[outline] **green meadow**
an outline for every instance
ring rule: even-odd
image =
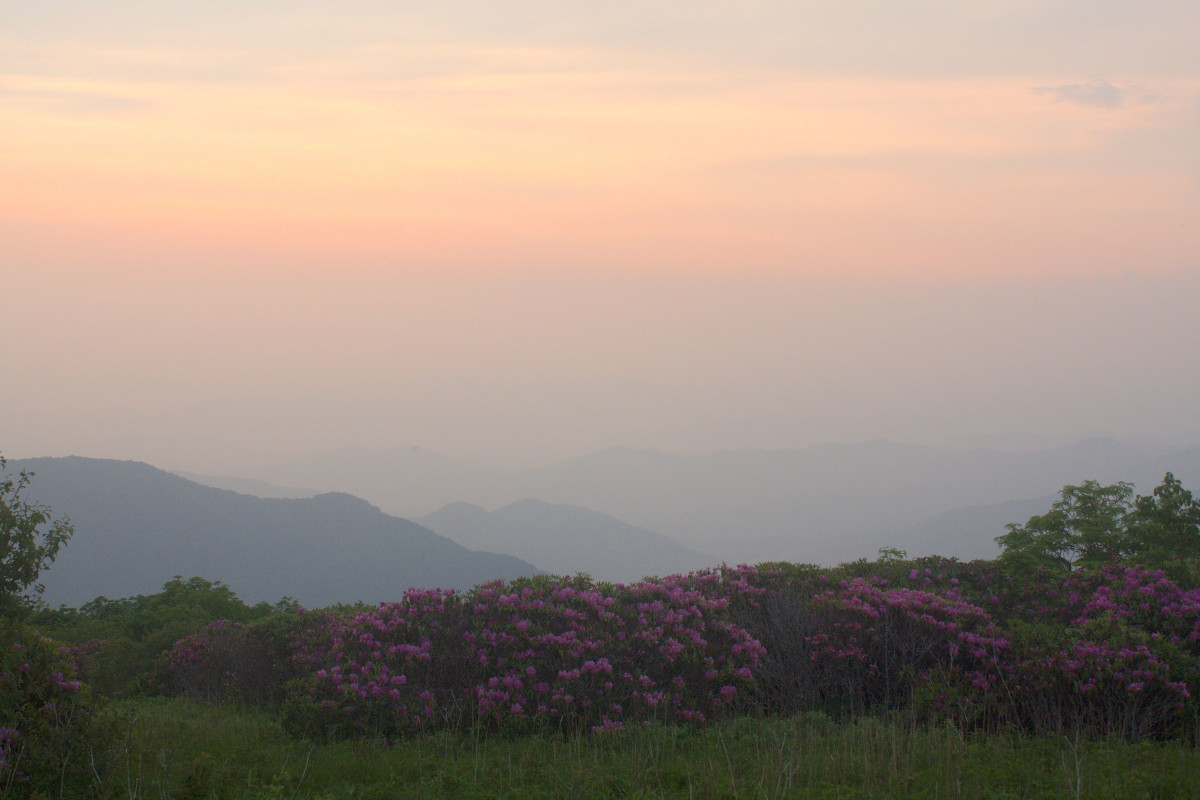
[[[271,714],[228,706],[210,706],[179,699],[148,699],[108,703],[102,713],[111,738],[98,755],[91,783],[65,792],[70,797],[258,800],[262,798],[563,798],[863,798],[1120,798],[1200,798],[1200,749],[1182,741],[1133,743],[1011,734],[965,734],[952,725],[928,726],[871,717],[836,723],[816,712],[787,719],[738,718],[703,727],[649,725],[615,733],[502,735],[485,731],[441,732],[393,743],[371,739],[318,743],[288,735]]]

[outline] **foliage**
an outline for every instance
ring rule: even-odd
[[[1003,551],[999,560],[1005,568],[1026,577],[1040,569],[1061,573],[1081,568],[1098,568],[1115,561],[1156,568],[1168,568],[1178,577],[1195,580],[1200,572],[1200,505],[1169,471],[1151,495],[1134,497],[1132,484],[1121,482],[1105,486],[1093,480],[1063,487],[1059,498],[1047,513],[1033,516],[1024,524],[1009,524],[1007,533],[995,539]]]
[[[738,692],[749,685],[761,648],[756,640],[721,615],[726,602],[687,585],[683,578],[669,578],[620,587],[593,583],[584,577],[542,578],[484,584],[465,596],[443,591],[409,590],[402,601],[345,617],[330,618],[325,626],[311,630],[295,656],[314,670],[291,717],[308,731],[327,735],[360,732],[388,736],[446,726],[461,728],[479,722],[513,731],[542,727],[611,730],[650,720],[701,722],[735,709]]]
[[[1168,472],[1159,486],[1154,489],[1151,495],[1138,497],[1128,518],[1129,539],[1125,547],[1131,559],[1137,563],[1164,568],[1177,579],[1193,583],[1200,582],[1200,502],[1187,490],[1183,489],[1181,482]]]
[[[43,655],[24,672],[5,650],[6,704],[23,710],[0,733],[10,790],[23,770],[26,787],[45,786],[52,768],[64,777],[96,749],[84,680],[108,695],[154,692],[260,710],[264,738],[312,737],[300,774],[256,760],[272,776],[267,783],[240,776],[230,762],[199,754],[164,778],[158,793],[171,796],[294,796],[348,793],[353,783],[305,781],[314,748],[341,755],[405,742],[405,749],[472,741],[530,742],[551,748],[592,748],[594,762],[635,742],[654,742],[648,752],[664,753],[666,741],[718,741],[727,760],[744,739],[763,751],[762,730],[783,730],[808,742],[792,756],[803,760],[819,736],[838,735],[858,749],[832,754],[835,762],[881,747],[895,759],[896,738],[940,737],[950,752],[963,753],[970,736],[1025,737],[1067,743],[1076,765],[1071,793],[1081,791],[1083,752],[1101,740],[1197,741],[1200,712],[1200,590],[1194,576],[1200,510],[1170,473],[1150,497],[1133,497],[1128,484],[1067,486],[1050,512],[1009,528],[999,560],[964,563],[941,557],[910,559],[899,549],[835,568],[780,563],[712,569],[623,585],[555,575],[486,583],[469,592],[409,589],[398,602],[305,611],[291,601],[249,607],[222,583],[177,577],[156,594],[36,613],[30,619],[66,644],[56,645],[22,627],[7,635]],[[919,796],[920,792],[853,780],[850,770],[827,774],[810,759],[806,793],[823,797],[844,784],[867,796]],[[697,792],[695,762],[660,784],[661,795],[729,793],[712,782]],[[491,796],[456,775],[439,772],[427,795]],[[111,769],[95,768],[72,785],[91,780],[97,797],[130,790]],[[645,769],[622,782],[586,780],[585,794],[635,794]],[[729,792],[772,795],[729,766]],[[1033,782],[1008,796],[1059,796],[1063,785]],[[786,795],[796,772],[788,764],[774,764],[777,795]],[[46,711],[47,693],[58,693],[52,709],[75,709],[61,719]],[[394,776],[379,784],[379,796],[396,796]],[[926,769],[929,756],[914,756],[909,771]],[[554,795],[539,783],[525,793]]]
[[[1034,733],[1080,732],[1097,736],[1166,738],[1188,733],[1197,708],[1191,696],[1200,679],[1200,589],[1183,589],[1163,572],[1116,565],[1017,579],[994,563],[884,557],[871,572],[860,562],[831,570],[775,564],[708,570],[622,587],[551,576],[485,584],[468,594],[411,589],[401,602],[365,609],[292,615],[276,625],[272,647],[264,647],[265,623],[214,625],[180,641],[162,663],[159,686],[191,697],[236,698],[271,704],[283,697],[289,724],[308,735],[400,737],[478,725],[505,731],[618,729],[648,722],[703,722],[733,714],[794,714],[818,710],[838,718],[900,711],[922,721],[950,720],[964,729],[1022,729]],[[282,695],[264,688],[290,680]]]
[[[69,780],[78,781],[83,773],[83,755],[93,742],[90,696],[78,678],[72,651],[57,644],[24,623],[21,618],[37,605],[42,586],[36,581],[74,532],[68,520],[52,518],[50,510],[25,498],[32,474],[23,471],[16,477],[2,475],[7,463],[0,455],[0,795],[13,798],[35,796]]]
[[[290,617],[299,607],[287,597],[273,605],[262,603],[248,607],[226,584],[197,577],[185,579],[176,575],[159,593],[115,600],[99,597],[75,609],[43,610],[33,615],[31,623],[47,634],[77,647],[88,647],[96,651],[85,667],[85,677],[94,690],[105,695],[123,695],[144,692],[152,688],[163,654],[172,649],[177,641],[197,634],[216,621],[243,624],[274,617]]]
[[[638,725],[620,733],[540,731],[513,738],[480,729],[416,737],[400,746],[381,740],[311,742],[288,734],[270,715],[234,706],[210,706],[182,700],[142,699],[113,706],[121,725],[109,748],[96,751],[100,778],[89,791],[73,794],[101,799],[139,797],[328,800],[335,798],[387,798],[501,800],[530,797],[566,800],[594,797],[659,798],[885,798],[1001,800],[1050,800],[1078,796],[1106,800],[1135,797],[1192,798],[1199,796],[1200,750],[1180,741],[1153,745],[1057,736],[1031,737],[1006,733],[973,736],[952,725],[911,726],[904,720],[866,717],[837,723],[815,712],[784,719],[728,718],[703,726]]]
[[[86,755],[99,736],[93,724],[91,696],[78,677],[71,651],[18,622],[0,620],[0,784],[0,796],[18,798],[46,792],[68,780],[76,782],[85,780]]]
[[[67,518],[53,519],[50,509],[43,505],[30,502],[25,495],[33,474],[23,470],[17,477],[4,474],[8,462],[0,455],[0,614],[13,615],[21,609],[35,604],[43,588],[38,582],[39,574],[53,562],[63,544],[73,535],[73,529]]]
[[[160,692],[213,702],[236,701],[262,706],[273,705],[283,698],[286,684],[298,675],[291,653],[299,629],[307,623],[300,615],[286,614],[267,618],[250,625],[222,620],[212,622],[199,632],[178,640],[170,651],[159,656],[153,684]]]
[[[1126,518],[1133,505],[1133,485],[1124,482],[1103,486],[1093,479],[1076,486],[1063,486],[1060,497],[1046,514],[1033,516],[1023,525],[1014,523],[1007,526],[1008,532],[995,540],[1004,549],[1000,559],[1006,566],[1025,569],[1041,567],[1066,573],[1077,567],[1095,567],[1121,557],[1126,532]]]

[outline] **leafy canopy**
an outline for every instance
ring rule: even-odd
[[[0,611],[9,614],[36,604],[43,587],[37,580],[40,574],[56,557],[60,548],[70,539],[74,531],[68,518],[53,519],[49,508],[26,500],[26,491],[33,475],[25,471],[16,476],[4,473],[8,462],[0,455]]]
[[[1193,572],[1200,563],[1200,503],[1190,492],[1182,487],[1181,482],[1168,472],[1163,481],[1149,496],[1138,497],[1128,519],[1127,549],[1142,562],[1154,565],[1190,565]]]
[[[1032,516],[1025,524],[1012,523],[1006,526],[1008,532],[995,540],[1002,549],[1000,561],[1005,566],[1021,570],[1044,569],[1067,572],[1080,568],[1095,568],[1114,561],[1157,567],[1172,568],[1174,572],[1192,573],[1200,563],[1200,504],[1170,471],[1149,496],[1134,496],[1133,485],[1124,481],[1105,486],[1094,480],[1063,487],[1059,498],[1045,514]]]

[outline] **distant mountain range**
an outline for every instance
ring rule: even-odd
[[[468,500],[486,507],[494,507],[518,500],[523,496],[510,496],[501,475],[468,465],[432,450],[416,447],[402,447],[380,450],[358,447],[348,447],[263,466],[260,473],[249,477],[267,481],[276,486],[304,487],[321,491],[342,491],[366,498],[385,498],[387,503],[380,505],[387,511],[412,520],[452,502]]]
[[[1200,489],[1200,448],[1162,454],[1102,437],[1042,451],[1017,453],[980,449],[956,453],[884,441],[775,450],[734,450],[703,454],[675,454],[618,448],[512,475],[487,472],[422,449],[344,450],[278,466],[254,477],[285,485],[352,492],[399,516],[419,518],[455,500],[495,509],[526,498],[590,509],[657,533],[731,563],[779,559],[830,564],[874,555],[881,546],[899,547],[915,555],[938,553],[962,558],[995,556],[993,537],[1004,532],[997,519],[1011,512],[1020,515],[1004,522],[1024,522],[1029,508],[1055,497],[1062,486],[1093,478],[1105,483],[1128,479],[1147,493],[1170,469],[1190,488]],[[944,515],[963,508],[958,528]]]
[[[463,502],[453,503],[415,521],[470,548],[509,553],[556,574],[587,573],[597,579],[625,582],[634,582],[645,576],[681,573],[716,565],[718,559],[687,547],[661,534],[623,522],[611,516],[576,506],[525,499],[490,512],[478,506]]]
[[[331,493],[305,499],[265,499],[203,486],[143,463],[76,458],[10,460],[7,470],[35,472],[28,497],[50,506],[55,515],[70,515],[76,534],[43,577],[48,604],[78,605],[102,595],[112,598],[155,592],[176,574],[223,581],[249,603],[291,596],[307,606],[318,607],[340,602],[398,600],[408,586],[466,588],[488,580],[538,574],[536,567],[513,556],[475,552],[410,521],[387,515],[366,501],[346,494]]]
[[[993,558],[1000,553],[993,539],[1006,532],[1006,526],[1011,523],[1024,523],[1032,516],[1046,513],[1059,497],[1049,496],[952,509],[916,523],[899,532],[895,538],[911,554],[948,553],[947,543],[954,542],[956,549],[955,556],[963,560]]]
[[[144,464],[76,458],[11,461],[9,470],[34,470],[33,496],[74,519],[77,535],[45,576],[48,603],[79,604],[102,594],[111,597],[153,592],[175,574],[222,580],[250,602],[293,596],[308,605],[395,599],[410,585],[465,588],[486,580],[553,571],[623,581],[717,564],[785,560],[831,564],[875,555],[880,546],[964,558],[991,558],[1004,525],[1047,510],[1063,485],[1089,479],[1133,482],[1146,494],[1171,470],[1189,490],[1200,490],[1200,448],[1157,454],[1107,438],[1027,454],[982,450],[954,453],[886,442],[812,447],[799,450],[749,450],[687,455],[617,448],[516,475],[489,473],[421,449],[337,451],[246,478],[193,478],[229,488],[215,489]]]
[[[209,476],[174,470],[173,474],[202,485],[263,498],[290,499],[310,498],[327,492],[300,488],[276,486],[263,480],[222,476]]]

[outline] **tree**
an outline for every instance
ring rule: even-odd
[[[1137,498],[1133,509],[1128,516],[1125,548],[1131,558],[1145,564],[1170,568],[1177,576],[1195,578],[1200,564],[1200,503],[1169,471],[1151,495]]]
[[[1185,577],[1200,570],[1200,504],[1169,471],[1149,496],[1134,496],[1132,484],[1125,482],[1104,486],[1093,480],[1063,487],[1060,497],[1046,514],[1032,516],[1025,524],[1008,524],[1006,533],[995,540],[1002,549],[1001,563],[1011,568],[1026,569],[1042,568],[1066,572],[1079,568],[1092,568],[1116,561],[1169,570],[1175,575]]]
[[[1009,567],[1028,568],[1041,567],[1059,571],[1069,572],[1078,567],[1094,567],[1122,558],[1126,542],[1127,517],[1133,506],[1133,485],[1125,482],[1104,486],[1091,479],[1079,485],[1063,486],[1060,497],[1046,514],[1033,516],[1024,525],[1012,523],[1006,526],[1008,533],[994,539],[1002,549],[1001,562]]]
[[[74,532],[68,518],[54,519],[46,506],[28,501],[25,495],[33,474],[23,470],[18,476],[6,475],[7,461],[0,455],[0,612],[11,615],[20,609],[35,605],[44,587],[37,581],[41,572],[53,562],[62,546],[70,539]]]

